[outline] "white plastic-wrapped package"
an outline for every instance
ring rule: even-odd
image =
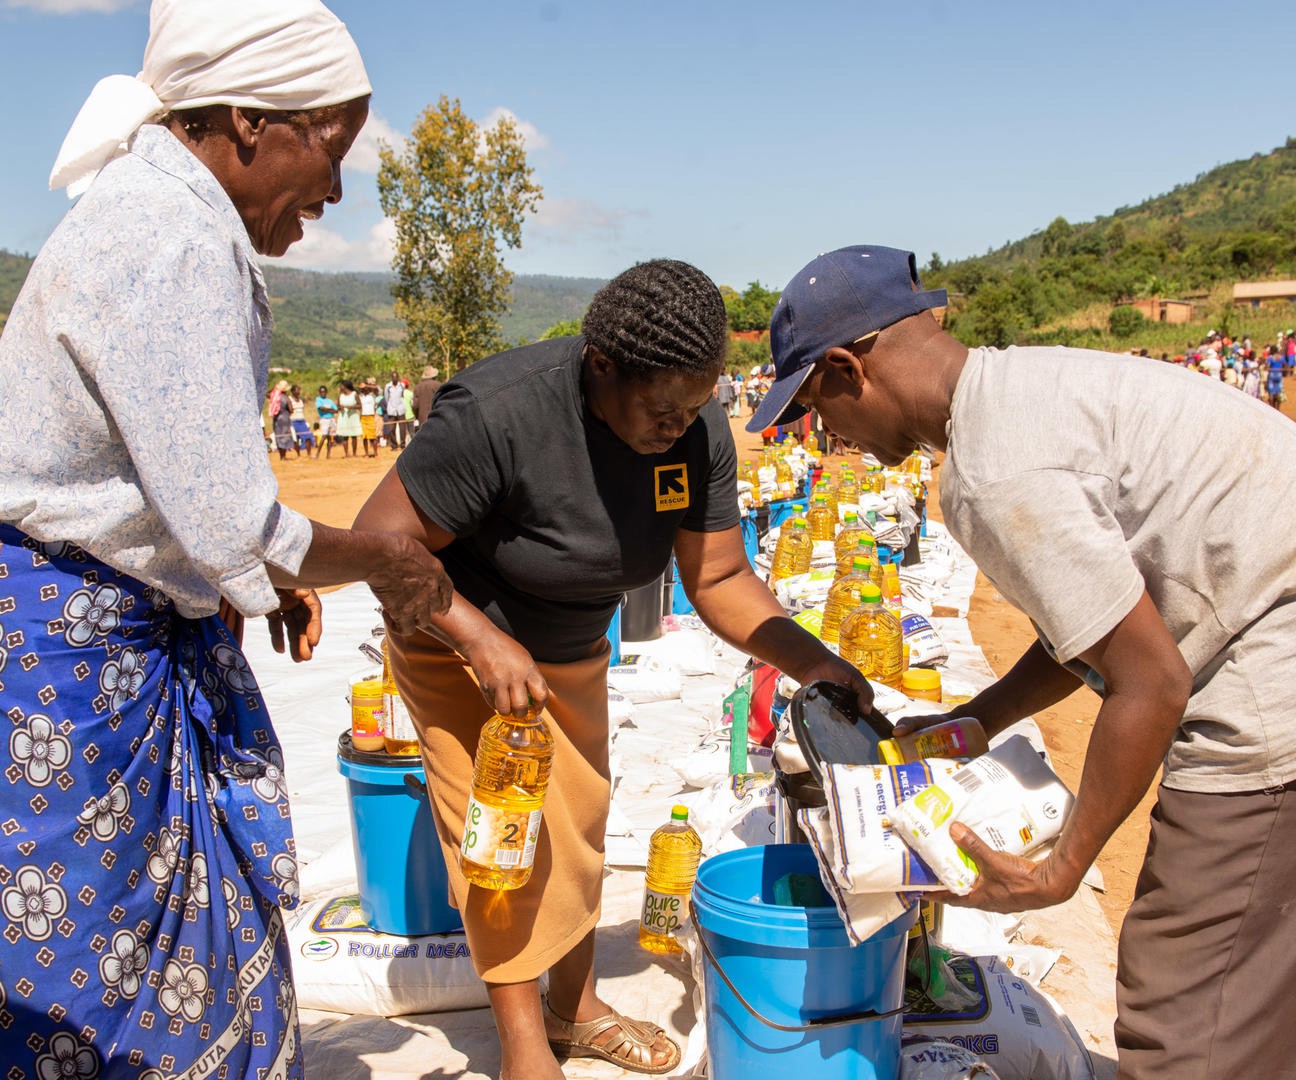
[[[909,611],[905,611],[901,620],[904,644],[910,647],[909,664],[914,667],[940,665],[949,658],[949,651],[940,635],[924,615]]]
[[[716,784],[727,783],[731,760],[731,740],[729,731],[716,731],[705,735],[689,753],[670,762],[686,785],[693,788],[706,788]],[[773,749],[748,742],[745,773],[759,773],[773,771]]]
[[[775,830],[775,778],[772,772],[735,775],[713,785],[691,803],[690,820],[702,840],[704,853],[707,857],[741,848],[773,843]]]
[[[464,933],[407,937],[380,933],[366,926],[358,897],[351,895],[306,902],[285,917],[298,1003],[302,1007],[363,1015],[392,1016],[487,1007],[486,986],[476,974]]]
[[[899,765],[825,765],[823,782],[826,804],[824,812],[833,834],[835,859],[830,872],[846,892],[896,892],[939,889],[943,887],[934,873],[918,859],[893,829],[892,814],[896,806],[933,784],[948,780],[960,767],[958,763],[940,758]]]
[[[1075,798],[1024,737],[1016,735],[972,761],[940,783],[929,786],[895,807],[890,818],[905,841],[935,871],[949,891],[965,896],[974,887],[978,874],[974,862],[957,847],[950,835],[950,827],[956,820],[970,828],[995,850],[1026,856],[1044,847],[1060,833]]]
[[[962,986],[971,992],[972,1004],[945,1011],[922,998],[919,990],[906,990],[905,1036],[921,1035],[958,1045],[991,1065],[1000,1080],[1094,1080],[1093,1064],[1075,1028],[1044,993],[995,958],[955,955],[948,965]]]
[[[981,1059],[963,1047],[942,1040],[905,1036],[901,1050],[901,1066],[899,1080],[1000,1080],[997,1073]]]
[[[607,685],[636,704],[678,698],[682,688],[680,672],[667,660],[654,656],[634,654],[623,654],[621,663],[608,669]]]
[[[639,656],[656,658],[670,665],[682,676],[691,676],[713,674],[716,670],[716,649],[717,639],[705,630],[682,628],[668,631],[655,640],[636,644]]]
[[[861,944],[908,909],[909,905],[897,892],[864,892],[852,893],[844,890],[830,869],[839,860],[826,809],[817,807],[799,810],[797,817],[800,827],[812,847],[819,867],[821,882],[837,909],[849,938],[853,945]]]

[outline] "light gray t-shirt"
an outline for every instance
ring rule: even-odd
[[[949,529],[1005,598],[1031,617],[1046,648],[1075,671],[1088,671],[1075,658],[1114,628],[1147,589],[1194,676],[1192,697],[1166,760],[1166,786],[1193,791],[1251,791],[1296,779],[1296,515],[1286,463],[1296,461],[1296,424],[1244,393],[1197,373],[1148,359],[1063,348],[972,349],[953,396],[948,453],[941,476],[941,507]]]

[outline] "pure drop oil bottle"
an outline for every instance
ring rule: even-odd
[[[646,875],[646,884],[639,933],[639,944],[650,952],[664,954],[680,952],[681,948],[673,933],[684,921],[702,850],[701,838],[688,822],[688,808],[677,804],[672,810],[670,822],[658,828],[651,837]]]
[[[466,813],[459,865],[469,883],[497,891],[516,889],[525,884],[531,875],[542,818],[542,811],[554,754],[554,739],[539,709],[530,708],[524,719],[496,714],[482,728],[475,759],[472,791]]]

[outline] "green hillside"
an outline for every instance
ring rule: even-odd
[[[1109,321],[1112,309],[1136,299],[1152,297],[1192,299],[1198,304],[1198,323],[1225,324],[1245,319],[1267,339],[1269,323],[1290,322],[1292,313],[1250,314],[1232,309],[1227,285],[1234,281],[1296,277],[1296,139],[1288,138],[1281,148],[1214,168],[1164,194],[1089,222],[1073,224],[1059,218],[1032,235],[981,256],[944,264],[935,255],[924,273],[924,285],[948,288],[952,294],[947,326],[963,341],[1004,345],[1015,342],[1063,343],[1112,346],[1132,342],[1150,345],[1183,340],[1181,329],[1118,318],[1116,334]]]
[[[390,275],[383,273],[319,273],[269,265],[265,273],[275,319],[271,364],[294,370],[324,370],[333,361],[355,355],[396,350],[403,338],[403,324],[395,317],[389,289]],[[555,323],[582,316],[602,280],[590,278],[572,278],[543,275],[519,275],[514,279],[511,308],[503,321],[503,335],[507,341],[534,340]],[[0,327],[6,317],[31,264],[31,257],[0,251]]]

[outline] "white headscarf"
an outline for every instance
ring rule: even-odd
[[[372,93],[360,53],[343,23],[318,0],[153,0],[142,71],[135,77],[115,75],[99,80],[68,131],[50,177],[50,189],[67,187],[72,198],[84,191],[104,165],[125,151],[125,144],[143,124],[156,120],[168,111],[217,104],[276,110],[309,109],[346,102]]]

